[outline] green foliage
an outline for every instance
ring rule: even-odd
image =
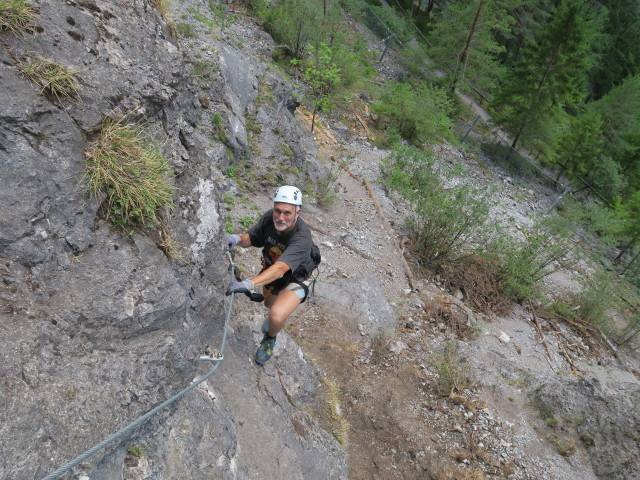
[[[569,124],[565,130],[561,132],[555,152],[554,159],[560,168],[560,173],[572,175],[584,175],[597,160],[602,151],[603,140],[600,136],[600,132],[602,125],[602,117],[596,112],[590,111],[572,118]]]
[[[620,233],[623,228],[622,220],[609,208],[603,207],[595,203],[584,203],[576,201],[571,197],[567,196],[562,202],[562,209],[559,210],[560,215],[569,222],[566,228],[582,228],[596,237],[605,245],[612,247],[620,244]]]
[[[175,25],[176,30],[179,35],[185,38],[197,38],[198,36],[195,30],[191,24],[187,23],[179,23]]]
[[[435,368],[438,374],[436,382],[436,393],[441,396],[447,397],[462,390],[471,386],[468,366],[461,364],[457,357],[455,344],[447,343],[443,352],[431,354],[430,365]]]
[[[626,79],[598,101],[589,106],[599,114],[603,120],[601,128],[602,135],[605,141],[604,150],[609,157],[619,165],[620,170],[625,173],[628,187],[623,195],[631,194],[635,191],[640,190],[640,177],[639,173],[640,163],[638,154],[640,147],[640,73]]]
[[[432,143],[442,138],[452,139],[451,127],[452,123],[450,116],[453,110],[453,104],[444,89],[425,83],[392,83],[383,92],[379,101],[374,103],[371,107],[371,112],[379,117],[378,123],[383,120],[388,121],[388,126],[395,129],[406,139],[417,145],[425,143]]]
[[[413,29],[409,20],[398,13],[388,5],[369,5],[375,16],[366,15],[365,20],[371,28],[385,38],[390,34],[389,30],[397,35],[398,39],[405,44],[413,39]],[[379,24],[378,19],[382,21],[387,28]]]
[[[612,159],[610,156],[603,155],[598,158],[591,158],[591,167],[584,176],[585,181],[590,187],[594,189],[598,197],[609,205],[613,205],[616,199],[623,195],[626,189],[628,180],[623,173],[621,165]]]
[[[256,219],[252,217],[246,216],[239,219],[241,226],[245,229],[249,229],[252,225],[256,223]]]
[[[4,30],[8,30],[15,34],[21,31],[29,29],[32,27],[32,22],[36,12],[35,8],[28,2],[24,0],[5,0],[0,3],[0,31]]]
[[[398,146],[382,163],[381,170],[386,186],[398,193],[412,205],[414,214],[407,221],[408,232],[415,252],[423,263],[434,268],[460,258],[485,231],[489,208],[487,197],[488,193],[464,184],[454,184],[455,171],[447,170],[436,171],[433,158],[428,154],[413,147]]]
[[[339,79],[340,70],[332,59],[331,48],[325,42],[321,42],[317,47],[312,47],[312,55],[311,59],[306,65],[303,71],[304,77],[311,89],[312,106],[315,113],[328,111],[333,105],[331,96]]]
[[[622,228],[621,233],[630,239],[627,249],[637,245],[640,240],[640,191],[636,191],[624,202],[619,200],[615,207],[616,213],[622,222]]]
[[[225,131],[223,120],[221,113],[217,112],[211,116],[212,127],[215,139],[223,143],[226,143],[228,139],[227,138],[226,129]]]
[[[640,11],[636,0],[600,0],[596,2],[603,6],[604,20],[602,41],[597,44],[599,57],[596,67],[590,72],[591,96],[596,99],[603,97],[616,86],[621,84],[624,79],[640,73]]]
[[[38,59],[26,64],[20,64],[19,68],[23,74],[36,84],[41,87],[42,93],[52,100],[58,102],[64,99],[79,99],[79,87],[76,76],[80,71],[72,70],[65,66],[49,60],[43,59]]]
[[[565,302],[555,302],[549,308],[551,313],[562,320],[569,322],[573,327],[578,326],[581,322],[616,338],[623,338],[624,332],[616,330],[610,312],[623,310],[624,304],[622,299],[628,293],[623,283],[611,273],[600,271],[593,278],[589,279],[584,290],[578,293],[569,295]]]
[[[226,170],[225,174],[228,178],[233,179],[237,179],[238,177],[238,169],[236,165],[229,165]]]
[[[429,50],[429,57],[442,69],[447,72],[449,88],[453,89],[459,84],[470,84],[486,93],[493,91],[505,73],[505,68],[499,61],[499,55],[506,49],[497,43],[496,38],[502,35],[507,35],[515,21],[508,10],[508,2],[487,1],[483,2],[453,2],[446,7],[446,12],[441,15],[435,24],[430,35],[432,46]]]
[[[497,110],[493,119],[512,135],[514,148],[521,139],[535,138],[540,146],[555,143],[554,128],[562,124],[566,108],[575,107],[587,94],[586,74],[593,62],[592,45],[597,39],[598,34],[592,14],[585,0],[562,0],[555,9],[536,42],[531,42],[524,48],[521,58],[507,75],[503,87],[494,100],[492,106]]]
[[[280,150],[285,158],[286,159],[290,161],[294,159],[295,155],[293,150],[287,143],[283,143],[279,145]]]
[[[128,454],[132,455],[136,457],[140,457],[144,455],[144,450],[140,447],[136,445],[129,445],[127,449]]]
[[[219,66],[209,61],[196,61],[192,62],[193,70],[192,68],[191,74],[197,79],[198,83],[204,86],[209,85],[213,78],[219,71]]]
[[[226,3],[218,0],[209,0],[209,9],[216,21],[223,31],[227,29],[237,21],[237,16],[228,12]]]
[[[323,177],[316,181],[311,185],[312,191],[308,194],[314,196],[317,204],[321,207],[327,207],[333,205],[338,199],[338,194],[336,190],[336,184],[338,176],[338,171],[332,171],[327,176]]]
[[[537,287],[540,280],[560,269],[562,264],[567,264],[566,258],[569,251],[566,240],[572,231],[557,217],[547,217],[522,232],[523,236],[518,239],[509,234],[499,235],[493,238],[484,253],[489,258],[496,259],[498,266],[497,270],[501,293],[504,297],[520,302],[540,296]]]
[[[91,192],[97,198],[106,192],[106,215],[116,225],[123,228],[156,225],[159,221],[159,216],[163,208],[172,208],[174,188],[168,181],[169,167],[165,158],[140,126],[124,123],[123,119],[116,121],[107,118],[102,124],[98,138],[91,144],[86,152],[85,170]]]
[[[321,3],[310,0],[278,0],[275,6],[268,7],[260,12],[262,17],[265,21],[265,26],[278,43],[283,43],[288,46],[293,57],[299,59],[303,57],[308,46],[317,44],[322,39],[322,20],[323,16]]]

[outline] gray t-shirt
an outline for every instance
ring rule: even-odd
[[[262,253],[267,267],[278,261],[284,262],[291,270],[296,278],[303,280],[307,278],[315,267],[311,255],[312,237],[310,228],[299,218],[291,231],[284,235],[278,233],[273,222],[273,208],[265,213],[257,223],[249,229],[249,233],[252,246],[257,247],[263,247]]]

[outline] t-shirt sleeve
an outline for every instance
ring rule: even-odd
[[[272,210],[269,210],[263,215],[257,223],[250,228],[248,232],[250,237],[251,245],[254,247],[263,247],[265,242],[265,234],[264,236],[266,222],[270,220],[272,216]]]

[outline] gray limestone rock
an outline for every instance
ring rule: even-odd
[[[600,478],[621,480],[640,477],[640,462],[638,446],[640,427],[640,412],[634,407],[640,395],[640,387],[637,383],[603,382],[594,378],[587,378],[572,380],[558,378],[550,380],[536,387],[530,395],[536,406],[559,421],[559,427],[568,435],[579,439],[575,442],[588,453],[595,474]]]
[[[266,68],[258,61],[232,47],[218,48],[227,63],[204,83],[192,75],[193,65],[183,60],[185,55],[151,0],[119,1],[85,0],[36,1],[36,34],[17,36],[1,31],[0,68],[0,274],[0,371],[3,393],[0,397],[0,478],[42,478],[189,385],[208,366],[198,360],[206,345],[218,345],[222,338],[226,268],[221,242],[224,214],[220,207],[224,186],[221,173],[230,160],[223,144],[214,144],[201,126],[218,110],[239,124],[234,146],[240,151],[247,146],[245,127],[247,111],[255,111],[258,85]],[[314,395],[318,380],[301,356],[284,357],[265,369],[253,365],[253,334],[241,328],[229,334],[228,357],[218,375],[208,381],[210,392],[197,388],[138,428],[94,454],[74,469],[75,478],[255,478],[256,471],[272,478],[346,478],[346,453],[302,410]],[[103,117],[121,117],[142,124],[163,149],[174,170],[175,207],[168,215],[169,228],[182,248],[183,260],[169,259],[147,234],[121,235],[100,215],[101,198],[91,198],[84,183],[84,153]],[[40,93],[41,88],[19,74],[18,63],[45,57],[78,71],[81,101],[52,102]],[[279,80],[283,86],[263,121],[281,125],[293,139],[301,137],[290,112],[286,82]],[[140,458],[127,452],[135,444],[146,452]],[[286,112],[275,120],[268,116],[275,112]],[[192,4],[208,9],[207,1]]]

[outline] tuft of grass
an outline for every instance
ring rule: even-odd
[[[32,21],[36,11],[32,5],[24,0],[5,0],[0,3],[0,31],[4,30],[8,30],[15,34],[19,33],[20,31],[27,30],[32,27]]]
[[[140,457],[144,455],[144,450],[140,447],[136,445],[131,445],[127,448],[127,452],[135,457]]]
[[[169,8],[170,4],[170,0],[151,0],[152,3],[164,19],[167,20],[170,18],[170,13]]]
[[[441,396],[448,397],[455,393],[463,390],[471,385],[471,381],[469,376],[468,367],[460,363],[457,357],[454,343],[448,343],[443,353],[433,354],[430,361],[431,365],[436,368],[438,374],[438,378],[436,382],[436,393]]]
[[[211,119],[212,127],[214,134],[214,139],[226,144],[228,140],[221,113],[217,112],[215,114],[211,115]]]
[[[186,38],[197,38],[198,36],[195,30],[190,24],[186,23],[178,23],[175,27],[178,34],[183,37]]]
[[[53,101],[59,102],[64,99],[79,99],[79,86],[76,76],[80,71],[72,70],[65,66],[46,59],[37,59],[27,64],[21,64],[19,67],[22,73],[32,81],[41,87],[41,92]]]
[[[571,438],[559,439],[551,436],[547,436],[547,440],[555,447],[559,454],[565,457],[569,457],[576,451],[577,447],[575,439]]]
[[[98,138],[92,143],[86,153],[85,171],[92,194],[98,197],[106,192],[106,215],[113,223],[121,228],[154,226],[160,222],[162,208],[172,208],[174,188],[168,181],[169,168],[167,161],[145,132],[141,126],[132,124],[125,124],[123,119],[117,121],[107,118],[102,124]]]
[[[334,435],[340,444],[344,447],[346,447],[348,443],[348,435],[350,426],[348,421],[342,416],[341,403],[341,398],[342,394],[338,385],[335,381],[323,376],[322,381],[327,388],[327,401],[326,412],[331,422]]]
[[[245,216],[241,218],[240,219],[240,223],[244,229],[249,229],[255,222],[256,224],[256,219],[253,218],[249,216]]]

